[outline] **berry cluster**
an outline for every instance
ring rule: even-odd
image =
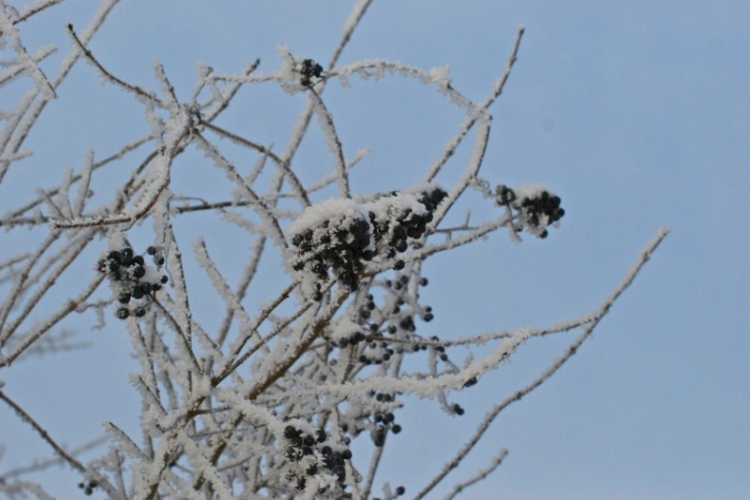
[[[421,196],[419,202],[424,205],[428,212],[433,213],[442,200],[447,196],[447,192],[436,186],[432,188],[424,191],[423,191]]]
[[[399,334],[400,341],[419,337],[413,334],[417,328],[415,317],[419,317],[427,323],[435,318],[430,305],[421,306],[414,304],[407,305],[404,296],[409,279],[408,275],[399,274],[395,281],[385,280],[384,285],[390,292],[382,308],[376,305],[373,294],[367,294],[365,304],[359,306],[356,319],[353,323],[357,325],[348,335],[337,335],[335,342],[329,337],[324,336],[334,347],[345,348],[350,346],[359,348],[354,358],[364,365],[378,365],[389,362],[397,352],[402,353],[403,347],[393,348],[390,341],[376,337]],[[426,350],[428,346],[414,344],[414,351]],[[448,361],[444,348],[439,347],[443,361]],[[426,278],[420,278],[418,282],[420,286],[426,286],[428,282]]]
[[[312,82],[311,83],[311,78],[321,78],[323,69],[322,66],[311,59],[306,59],[302,61],[300,70],[299,71],[302,77],[300,83],[305,86],[310,86]]]
[[[359,275],[364,268],[363,261],[370,261],[374,256],[374,252],[368,248],[370,244],[370,224],[362,217],[353,217],[349,216],[331,220],[324,220],[319,226],[307,229],[293,236],[292,243],[298,250],[292,266],[295,271],[300,271],[304,270],[312,273],[319,279],[313,298],[321,301],[320,284],[328,279],[328,270],[332,269],[338,281],[353,291],[359,286]]]
[[[403,430],[401,425],[395,423],[395,415],[392,410],[398,405],[388,404],[395,402],[393,395],[386,393],[381,393],[373,391],[369,395],[376,399],[379,404],[375,403],[371,405],[358,406],[358,405],[350,407],[350,412],[356,416],[351,422],[351,427],[346,423],[341,423],[341,431],[355,438],[365,431],[369,431],[370,437],[374,445],[380,447],[384,446],[388,430],[394,434],[398,434]],[[343,440],[348,444],[351,440],[348,436]]]
[[[391,334],[395,334],[400,331],[407,334],[414,333],[417,327],[414,318],[414,310],[402,312],[400,307],[406,303],[403,297],[410,279],[407,275],[403,274],[393,281],[389,280],[384,281],[385,286],[396,296],[395,305],[391,311],[389,319],[390,324],[387,328],[387,332]],[[426,322],[431,322],[434,318],[431,306],[427,305],[422,308],[421,319]],[[428,282],[427,278],[422,277],[418,282],[420,286],[427,286]],[[414,351],[420,350],[420,346],[415,346]],[[427,347],[423,346],[424,350]]]
[[[386,436],[389,429],[395,434],[400,433],[402,429],[400,425],[394,423],[395,419],[395,415],[391,411],[379,412],[374,413],[374,421],[376,425],[371,432],[371,437],[375,446],[382,447],[385,443]],[[378,393],[374,396],[378,402],[389,403],[394,400],[392,395],[387,393]]]
[[[377,207],[376,211],[369,211],[369,216],[373,229],[373,236],[377,247],[383,249],[388,258],[394,258],[396,254],[405,252],[408,247],[409,239],[414,240],[420,239],[424,235],[427,224],[432,221],[435,208],[446,195],[445,191],[437,187],[423,191],[418,199],[414,199],[409,193],[405,194],[394,193],[390,196],[382,198],[373,203],[373,208]],[[399,259],[394,266],[394,270],[402,270],[406,264]]]
[[[284,430],[284,436],[289,443],[286,448],[285,453],[286,458],[292,462],[302,465],[302,474],[290,471],[288,478],[295,482],[296,488],[300,490],[305,488],[307,481],[307,476],[314,476],[320,472],[320,467],[336,477],[339,484],[343,485],[346,478],[345,461],[351,459],[352,455],[351,450],[334,451],[332,447],[326,444],[327,435],[323,429],[318,429],[313,436],[291,425],[287,425]]]
[[[340,452],[334,451],[328,446],[324,446],[321,451],[323,458],[323,464],[332,474],[336,476],[339,483],[343,485],[346,478],[345,461],[351,459],[352,454],[348,448]]]
[[[519,192],[500,184],[496,189],[496,199],[498,204],[508,206],[518,211],[523,225],[527,227],[531,233],[544,239],[548,234],[546,227],[553,224],[561,219],[565,213],[564,209],[560,206],[561,200],[557,195],[551,195],[546,189],[524,189]]]
[[[438,354],[440,359],[444,362],[448,362],[449,358],[446,352],[445,351],[445,347],[439,345],[434,347],[434,349]],[[437,342],[440,340],[438,336],[433,336],[432,335],[431,340]]]
[[[98,485],[96,481],[91,480],[86,483],[87,482],[82,482],[78,484],[78,487],[83,490],[86,495],[88,496],[92,495],[92,494],[94,490]]]
[[[125,319],[130,316],[142,317],[146,314],[148,303],[142,301],[158,291],[168,282],[168,277],[150,269],[146,265],[144,258],[140,255],[134,255],[134,250],[128,246],[119,250],[113,250],[108,253],[105,259],[100,260],[98,266],[99,271],[107,274],[111,284],[118,297],[119,306],[115,315],[120,319]],[[158,267],[162,266],[165,260],[161,252],[155,247],[151,246],[147,249],[147,253],[153,257],[154,264]]]
[[[422,238],[437,206],[447,193],[434,185],[416,192],[394,193],[362,205],[348,199],[330,200],[308,208],[291,228],[291,243],[296,249],[289,264],[305,283],[302,288],[304,295],[318,301],[322,299],[322,283],[328,280],[331,269],[338,282],[353,292],[358,288],[361,274],[369,261],[382,254],[389,260],[407,250],[410,241]],[[393,269],[400,270],[406,266],[403,260],[397,260]]]
[[[387,342],[371,342],[357,359],[363,364],[368,365],[374,364],[379,365],[390,360],[395,352],[389,345]]]

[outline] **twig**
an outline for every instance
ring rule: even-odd
[[[445,499],[446,500],[451,500],[459,494],[463,492],[463,490],[476,483],[483,480],[495,471],[502,463],[508,453],[508,449],[503,449],[498,456],[494,457],[488,467],[479,471],[477,474],[468,480],[461,483],[457,484]]]
[[[33,427],[36,432],[52,447],[59,456],[74,468],[84,474],[88,474],[89,470],[75,458],[58,445],[56,441],[52,439],[48,432],[40,425],[14,401],[5,394],[4,391],[0,390],[0,398],[8,404],[18,415],[21,419]]]
[[[371,462],[369,467],[368,472],[363,491],[362,498],[369,498],[374,480],[376,474],[384,451],[385,441],[383,444],[375,447],[371,458]]]
[[[199,146],[206,154],[209,158],[213,160],[216,166],[224,170],[228,178],[244,190],[249,196],[258,215],[266,221],[274,231],[272,235],[280,248],[287,248],[288,244],[280,225],[267,203],[259,196],[255,192],[252,187],[248,185],[242,177],[237,171],[234,165],[225,158],[223,156],[214,145],[209,142],[202,134],[196,132],[195,135],[198,140]]]
[[[225,137],[236,143],[253,149],[271,158],[274,162],[290,179],[294,188],[296,193],[306,207],[311,205],[307,192],[297,176],[291,168],[288,162],[283,160],[270,150],[261,145],[239,136],[220,127],[210,123],[203,123],[205,127],[221,136]]]
[[[486,115],[486,111],[501,94],[517,59],[518,52],[525,28],[521,26],[518,30],[515,43],[514,48],[509,58],[503,75],[496,83],[492,93],[481,106],[473,111],[467,121],[463,123],[457,135],[448,143],[441,159],[433,165],[427,177],[427,181],[433,181],[450,157],[452,157],[458,147],[479,118],[483,115]]]
[[[331,151],[335,157],[338,174],[338,179],[339,195],[344,198],[350,198],[350,190],[347,170],[342,147],[332,116],[318,93],[312,87],[308,87],[308,91],[313,103],[312,109],[317,114]]]
[[[89,230],[85,232],[78,238],[71,241],[66,252],[58,261],[58,265],[41,285],[27,302],[25,307],[12,323],[8,325],[0,346],[2,346],[25,320],[31,313],[48,291],[55,285],[56,281],[62,274],[75,260],[92,240],[95,234],[94,231]],[[65,315],[72,311],[77,304],[71,302],[63,310]],[[17,349],[15,354],[0,362],[0,367],[13,357],[18,356],[20,353]],[[9,309],[12,302],[7,305]],[[47,329],[39,329],[43,332]],[[55,241],[51,237],[50,241]],[[33,338],[38,338],[40,334]],[[27,341],[26,346],[30,345]],[[57,321],[62,318],[58,317]],[[89,296],[87,295],[83,300]]]
[[[332,70],[335,66],[343,51],[350,41],[353,34],[373,1],[374,0],[362,0],[354,5],[346,24],[342,38],[333,55],[328,65],[328,70]]]
[[[48,8],[63,2],[65,0],[48,0],[47,2],[42,4],[38,4],[30,7],[22,14],[18,18],[13,21],[13,24],[18,24],[27,20],[31,17]]]
[[[16,468],[7,471],[0,476],[0,483],[5,480],[31,473],[35,473],[60,464],[65,462],[65,458],[61,456],[52,458],[36,461],[31,465]],[[79,455],[93,449],[110,440],[108,436],[104,435],[74,449],[68,453],[72,456]]]
[[[443,467],[442,471],[435,476],[426,487],[415,496],[414,500],[422,499],[454,469],[459,465],[479,441],[496,417],[507,407],[540,386],[551,377],[576,353],[578,349],[591,334],[599,323],[622,293],[630,286],[637,275],[668,233],[668,229],[662,228],[655,237],[641,253],[640,258],[633,266],[611,296],[604,302],[596,319],[592,321],[566,350],[563,355],[554,361],[536,380],[495,406],[485,417],[470,440],[461,448],[454,458]]]
[[[112,74],[95,58],[91,52],[79,38],[76,33],[72,24],[67,24],[68,32],[78,48],[88,61],[96,67],[106,79],[141,98],[147,102],[149,102],[161,108],[166,108],[165,104],[152,93],[144,90],[137,86],[134,86],[120,79]]]
[[[373,0],[361,0],[359,3],[355,4],[345,27],[343,36],[328,65],[328,71],[334,68],[345,48],[349,43],[353,34]],[[313,103],[311,99],[294,127],[292,136],[285,152],[281,156],[286,161],[291,163],[308,129],[313,113]],[[328,81],[324,79],[321,83],[317,85],[317,91],[318,95],[322,95]]]
[[[16,114],[15,118],[6,124],[5,130],[12,130],[13,134],[8,133],[0,146],[0,158],[17,153],[25,141],[32,128],[43,112],[52,97],[43,95],[37,91],[27,93]],[[101,4],[88,28],[84,32],[82,40],[83,45],[91,40],[119,0],[105,0]],[[57,89],[66,78],[79,58],[80,54],[76,48],[63,61],[57,77],[51,84],[53,89]],[[10,165],[9,161],[0,161],[0,183],[4,178]],[[0,137],[6,134],[2,133]]]

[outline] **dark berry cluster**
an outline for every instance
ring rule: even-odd
[[[360,310],[360,318],[362,323],[370,319],[373,313],[377,308],[377,307],[374,301],[374,296],[371,294],[367,294],[367,301],[364,306]]]
[[[524,198],[520,202],[521,209],[525,212],[527,222],[533,226],[539,226],[542,222],[542,218],[546,216],[547,220],[546,225],[551,224],[559,220],[564,214],[564,210],[560,206],[561,200],[558,196],[550,195],[547,191],[543,191],[539,196],[535,197]]]
[[[86,482],[82,482],[78,484],[78,487],[83,490],[86,495],[88,496],[92,495],[92,494],[94,490],[98,485],[96,481],[91,480],[91,481]]]
[[[343,485],[346,478],[345,461],[351,459],[352,455],[351,450],[334,451],[332,447],[326,444],[327,436],[325,430],[319,429],[312,435],[298,429],[292,425],[287,425],[284,430],[284,436],[288,442],[285,452],[286,458],[292,462],[304,465],[302,473],[290,471],[288,478],[294,482],[297,489],[303,490],[307,483],[307,476],[315,476],[323,469],[336,477],[339,484]]]
[[[321,78],[323,69],[321,65],[311,59],[306,59],[302,61],[300,70],[301,78],[300,83],[305,86],[310,86],[312,82],[310,78]]]
[[[339,484],[343,484],[346,478],[345,461],[352,458],[352,454],[349,449],[345,449],[341,452],[335,451],[329,446],[323,446],[321,453],[323,457],[323,464],[331,473],[337,477]]]
[[[415,321],[415,312],[413,309],[402,312],[401,308],[405,303],[404,296],[407,290],[409,279],[408,275],[402,274],[394,280],[386,280],[384,283],[386,288],[395,295],[395,305],[391,311],[388,319],[389,323],[386,331],[391,334],[395,334],[400,331],[404,333],[410,334],[415,332],[417,328]],[[418,313],[423,321],[428,322],[432,321],[434,317],[431,306],[427,305],[421,308],[422,312]],[[427,286],[428,282],[427,278],[420,278],[418,282],[420,286]],[[414,351],[422,349],[426,349],[426,346],[415,346]]]
[[[369,395],[378,401],[369,405],[361,406],[351,409],[357,416],[352,422],[352,427],[345,423],[341,423],[341,431],[355,438],[365,431],[369,431],[370,437],[374,445],[378,447],[384,446],[388,430],[395,434],[399,434],[402,430],[401,425],[395,423],[395,415],[393,411],[399,404],[393,404],[395,400],[392,394],[372,391]],[[350,443],[350,437],[345,438],[346,443]]]
[[[353,292],[358,288],[361,275],[367,263],[383,253],[388,260],[407,250],[410,243],[417,245],[425,233],[427,226],[433,219],[433,211],[447,193],[436,186],[415,193],[393,193],[361,206],[355,203],[338,205],[339,199],[328,205],[321,204],[314,206],[303,220],[316,220],[312,223],[292,229],[291,243],[296,249],[290,263],[294,271],[313,277],[313,282],[307,281],[303,287],[305,295],[317,301],[322,299],[322,284],[329,279],[329,271],[333,272],[338,282]],[[395,270],[405,269],[405,261],[397,260],[394,265]],[[344,215],[332,211],[339,208],[347,211]]]
[[[496,187],[496,199],[498,204],[511,207],[519,212],[523,224],[529,228],[530,232],[544,239],[548,234],[546,227],[558,221],[564,216],[565,212],[561,205],[561,199],[545,190],[540,190],[530,194],[520,195],[509,187],[502,185]]]
[[[135,255],[133,249],[128,246],[119,250],[113,250],[108,253],[105,259],[99,260],[98,270],[106,274],[118,296],[119,305],[115,315],[120,319],[125,319],[131,315],[142,318],[146,313],[148,303],[142,300],[150,297],[152,293],[159,291],[168,281],[168,277],[149,269],[142,255]],[[155,266],[160,267],[164,264],[165,260],[161,252],[155,247],[151,246],[147,249],[147,253],[152,256]]]
[[[442,200],[447,196],[447,193],[439,187],[435,187],[431,189],[424,191],[420,197],[419,202],[424,205],[428,212],[433,213]]]
[[[384,311],[378,307],[372,294],[368,294],[366,303],[360,307],[358,321],[361,329],[356,330],[348,336],[333,343],[335,347],[344,348],[351,346],[357,348],[359,354],[356,358],[364,365],[378,365],[390,361],[395,353],[394,349],[390,347],[390,342],[373,340],[371,336],[378,336],[386,333],[386,329],[382,331]],[[395,333],[389,327],[388,332]]]
[[[362,364],[369,365],[374,364],[378,365],[383,363],[389,361],[394,354],[394,350],[389,347],[389,343],[385,342],[370,342],[362,352],[358,359]]]
[[[444,346],[439,345],[434,347],[434,349],[439,356],[440,360],[444,362],[448,362],[449,360],[448,354],[447,354]],[[432,336],[431,340],[437,342],[440,340],[438,336]]]
[[[379,411],[374,413],[374,421],[376,425],[371,432],[371,437],[375,446],[380,447],[384,445],[387,433],[389,429],[395,434],[400,433],[402,429],[400,425],[395,423],[395,415],[390,411]],[[389,403],[394,400],[392,395],[387,393],[378,393],[374,396],[378,402]]]
[[[318,429],[315,436],[307,434],[291,425],[287,425],[284,431],[284,437],[290,442],[286,449],[285,454],[288,459],[295,462],[299,462],[304,456],[313,455],[315,445],[324,442],[327,438],[326,432],[322,429]]]
[[[344,348],[350,345],[354,346],[366,340],[366,336],[364,332],[360,331],[356,331],[356,332],[352,334],[349,338],[345,338],[336,343],[336,347]]]
[[[384,248],[387,258],[393,258],[398,253],[407,251],[409,240],[416,240],[422,237],[425,232],[427,224],[432,221],[435,208],[447,194],[441,189],[436,187],[430,190],[423,192],[418,201],[424,209],[420,214],[408,207],[404,207],[395,203],[383,210],[382,205],[388,203],[388,198],[381,199],[376,203],[382,208],[377,212],[369,211],[370,221],[373,227],[373,237],[378,247]],[[394,270],[402,270],[406,264],[399,259],[394,266]],[[392,197],[398,197],[399,193],[393,193]]]
[[[389,361],[395,353],[389,342],[372,340],[372,336],[376,336],[386,332],[381,332],[383,311],[375,304],[373,295],[368,294],[366,303],[360,307],[357,325],[348,335],[342,335],[333,340],[324,334],[324,338],[330,342],[332,346],[343,349],[351,346],[357,353],[354,357],[361,363],[365,365],[378,365]],[[369,322],[372,318],[374,322]]]
[[[338,281],[353,291],[359,286],[359,275],[365,267],[363,261],[370,261],[374,256],[374,252],[370,248],[370,224],[363,218],[344,217],[336,220],[325,220],[320,226],[313,228],[308,228],[293,236],[292,243],[297,249],[295,260],[292,265],[295,271],[305,270],[314,274],[322,282],[327,281],[329,268],[333,271]],[[319,301],[322,297],[320,290],[320,283],[319,282],[313,298]]]
[[[515,201],[516,197],[515,193],[512,189],[507,186],[503,185],[498,185],[495,190],[496,196],[496,200],[499,205],[508,205]]]

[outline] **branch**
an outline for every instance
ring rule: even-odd
[[[468,480],[456,485],[451,492],[444,500],[451,500],[468,487],[484,479],[494,472],[502,463],[508,453],[508,449],[503,449],[498,456],[494,457],[489,466],[481,470],[474,476]]]
[[[72,24],[67,24],[68,31],[76,46],[89,62],[97,68],[105,79],[118,86],[132,93],[146,101],[151,103],[161,108],[167,107],[161,100],[157,98],[155,94],[146,91],[137,86],[134,86],[118,78],[105,69],[103,65],[95,58],[91,52],[79,38],[76,33]]]
[[[495,419],[506,407],[519,400],[540,386],[552,376],[576,353],[578,349],[589,337],[599,323],[622,293],[628,288],[648,260],[669,232],[667,228],[662,228],[655,237],[641,253],[640,258],[632,267],[620,284],[609,298],[601,306],[596,319],[592,321],[558,359],[553,362],[537,379],[496,406],[486,415],[484,421],[480,424],[473,437],[461,449],[453,459],[444,466],[442,471],[421,491],[415,496],[414,500],[422,499],[454,469],[458,466],[480,440]]]
[[[65,0],[49,0],[45,3],[34,2],[37,5],[33,5],[27,8],[18,18],[13,21],[13,24],[18,24],[27,20],[31,17],[48,8],[63,2]]]
[[[0,390],[0,399],[6,402],[18,415],[21,419],[33,427],[36,432],[52,447],[59,456],[74,468],[85,475],[89,475],[89,470],[75,458],[60,447],[54,439],[52,439],[48,432],[40,425],[14,401],[5,394],[4,391]],[[97,480],[101,477],[97,473]],[[103,476],[101,479],[104,480]]]
[[[304,206],[306,207],[311,205],[307,192],[297,176],[291,168],[288,161],[283,160],[270,150],[261,145],[239,136],[211,123],[202,123],[205,127],[221,136],[225,137],[238,144],[248,147],[268,156],[290,179],[295,191],[302,201]]]
[[[469,118],[461,127],[457,135],[448,143],[441,159],[433,165],[430,172],[427,177],[428,182],[434,180],[437,175],[448,160],[455,152],[458,147],[479,118],[486,113],[489,108],[501,94],[517,59],[518,52],[525,28],[521,26],[518,30],[515,43],[514,48],[509,58],[503,75],[496,83],[492,93],[481,106],[473,110]]]
[[[344,157],[341,143],[334,124],[332,116],[325,105],[319,94],[310,86],[308,89],[313,104],[312,109],[318,115],[321,127],[329,145],[331,152],[334,153],[338,175],[338,179],[339,195],[344,198],[350,198],[350,190],[346,164]]]

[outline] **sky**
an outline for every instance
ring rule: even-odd
[[[510,453],[493,476],[466,491],[463,498],[556,499],[738,499],[750,497],[750,337],[750,279],[748,221],[750,89],[748,3],[737,1],[512,1],[375,0],[342,57],[341,64],[380,57],[427,69],[449,65],[453,86],[474,101],[483,100],[503,70],[521,24],[526,28],[518,59],[500,100],[492,107],[493,131],[481,174],[495,184],[542,183],[561,196],[567,214],[546,240],[528,238],[516,245],[503,233],[427,262],[425,298],[437,315],[429,328],[444,339],[524,326],[543,327],[598,309],[661,226],[670,227],[670,235],[582,349],[548,383],[505,411],[467,462],[431,498],[442,498],[454,483],[467,479],[504,447]],[[293,54],[327,62],[337,45],[353,1],[221,2],[128,0],[117,6],[90,47],[112,72],[144,87],[158,89],[151,63],[159,58],[181,97],[189,96],[199,61],[225,73],[237,73],[257,57],[264,72],[280,68],[277,46],[286,45]],[[333,82],[325,94],[347,153],[373,149],[351,181],[364,194],[407,186],[422,178],[464,116],[432,88],[393,77],[376,82],[352,80],[350,89]],[[126,376],[135,369],[124,330],[111,321],[106,331],[94,331],[82,321],[78,337],[91,343],[89,349],[21,363],[0,375],[31,411],[73,447],[101,434],[101,421],[114,420],[130,426],[141,405]],[[36,154],[7,179],[18,191],[0,196],[3,213],[13,197],[32,189],[28,175],[56,185],[66,165],[81,166],[89,147],[104,155],[149,130],[142,113],[131,97],[103,82],[93,67],[79,62],[27,144]],[[379,481],[407,487],[407,497],[420,489],[467,438],[490,406],[533,379],[573,341],[571,336],[531,341],[508,363],[456,398],[467,411],[459,420],[440,412],[434,402],[414,400],[398,417],[405,430],[402,441],[392,440]],[[260,85],[242,94],[220,123],[267,143],[285,144],[304,100]],[[70,44],[64,25],[86,26],[96,3],[70,0],[20,27],[31,51],[53,42],[63,49],[47,66],[54,69]],[[6,407],[0,407],[0,440],[7,448],[0,472],[50,452]],[[314,132],[300,154],[300,169],[332,168],[322,134]],[[65,499],[79,494],[74,473],[50,472],[51,491]],[[210,197],[212,188],[196,169],[195,177],[176,188]],[[219,229],[196,221],[189,231],[220,239]],[[12,87],[0,93],[0,108],[17,101]],[[471,153],[466,147],[453,160],[456,174]],[[209,316],[213,305],[208,297],[198,311]],[[24,241],[5,240],[5,249]]]

